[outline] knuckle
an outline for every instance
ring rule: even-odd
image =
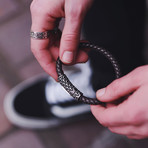
[[[143,121],[142,117],[143,118],[141,115],[141,113],[134,111],[133,112],[135,113],[130,113],[127,117],[128,124],[134,125],[138,125],[141,124],[142,120]]]
[[[142,73],[140,72],[143,71],[143,66],[141,66],[136,68],[135,67],[134,72],[138,73]]]
[[[132,78],[131,76],[132,79],[135,83],[140,85],[141,83],[145,83],[146,81],[147,80],[142,78],[145,77],[147,78],[148,76],[148,66],[141,66],[135,69],[134,70],[132,74]]]
[[[31,15],[32,14],[39,15],[43,13],[44,13],[43,5],[42,7],[38,2],[34,1],[33,1],[30,6]]]
[[[139,67],[135,69],[134,70],[131,77],[133,80],[133,81],[137,83],[137,80],[138,82],[140,77],[139,76],[143,73],[141,72],[142,68],[143,67]],[[137,78],[137,76],[138,76],[138,77]]]
[[[119,87],[120,85],[119,80],[115,80],[112,84],[112,88],[115,92]]]
[[[71,6],[68,10],[68,14],[74,19],[72,20],[76,20],[82,18],[83,14],[84,16],[83,6],[81,4],[76,7],[75,8],[74,10]]]
[[[118,93],[119,87],[120,87],[120,83],[119,79],[115,80],[111,83],[113,84],[108,86],[108,87],[111,93],[113,94]],[[110,93],[110,95],[111,95],[111,94]]]
[[[79,41],[77,35],[75,34],[65,34],[64,36],[63,34],[62,41],[63,39],[64,50],[72,51],[76,51],[77,50],[77,46]]]
[[[145,75],[145,76],[148,75],[148,70],[146,71],[144,66],[141,66],[134,69],[134,75],[133,76],[134,80],[138,79],[139,80],[138,78],[142,77]],[[139,77],[139,76],[140,76],[141,77]]]
[[[78,38],[77,33],[73,33],[69,34],[64,34],[63,37],[64,41],[67,42],[78,42]]]

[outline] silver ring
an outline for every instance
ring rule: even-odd
[[[50,31],[41,32],[37,32],[31,31],[30,33],[30,37],[36,39],[48,39],[50,35]]]

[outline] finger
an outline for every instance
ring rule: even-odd
[[[41,40],[33,39],[31,37],[31,49],[33,53],[44,70],[55,79],[57,79],[56,68],[54,60],[54,58],[50,52],[49,51],[49,47],[51,46],[53,35],[51,34],[49,39],[45,39]],[[31,9],[32,19],[32,23],[31,30],[37,32],[43,32],[49,30],[53,30],[57,24],[57,23],[56,19],[46,15],[48,14],[42,8],[41,10],[33,5],[32,5]],[[56,50],[58,52],[56,48],[54,52],[54,55]],[[58,58],[58,55],[57,56]]]
[[[130,139],[134,139],[138,140],[146,138],[146,136],[136,135],[133,134],[131,135],[126,136]]]
[[[58,8],[58,10],[52,10],[56,7],[53,6],[58,4],[56,4],[56,1],[39,1],[36,0],[32,1],[30,8],[31,9],[32,25],[31,30],[32,28],[34,32],[35,31],[40,32],[54,29],[56,25],[57,26],[59,22],[59,21],[60,20],[56,19],[63,15],[62,10],[61,12]],[[54,13],[54,11],[59,11],[56,13]]]
[[[57,59],[59,51],[58,47],[58,41],[55,43],[57,46],[54,46],[50,45],[52,42],[52,38],[50,42],[48,39],[39,40],[31,39],[31,49],[34,55],[38,61],[39,63],[45,71],[55,79],[57,79],[56,67],[55,60],[56,59]]]
[[[109,127],[109,130],[114,133],[128,136],[129,135],[138,135],[140,132],[139,133],[140,129],[139,131],[140,127],[141,126],[124,125],[126,126],[111,127]]]
[[[77,57],[75,61],[75,63],[84,63],[88,61],[88,55],[86,51],[85,50],[85,49],[80,49],[78,52]],[[88,49],[86,49],[86,50],[87,50]]]
[[[74,64],[77,63],[84,63],[88,61],[88,53],[90,50],[91,49],[84,47],[86,48],[82,47],[80,48],[79,49],[77,53],[76,59]],[[88,41],[84,40],[79,41],[82,43],[88,43]]]
[[[146,137],[147,137],[148,133],[147,135],[147,124],[145,125],[146,124],[141,124],[136,126],[130,125],[121,126],[115,127],[109,127],[109,130],[114,133],[129,136],[127,137],[136,139],[138,138],[139,139]]]
[[[107,109],[104,107],[99,105],[97,106],[91,106],[91,110],[96,119],[100,122],[99,123],[106,127],[112,126],[123,125],[122,118],[123,113],[121,111],[120,113],[115,111],[117,110],[115,108],[113,111],[112,107],[110,107]],[[113,114],[115,116],[110,116]]]
[[[128,95],[136,90],[141,84],[140,79],[139,80],[138,76],[135,71],[132,72],[123,77],[116,80],[115,80],[105,88],[98,90],[96,94],[97,98],[101,101],[106,102],[110,102],[120,98],[124,96]]]
[[[57,56],[58,50],[58,48],[54,47],[52,48],[54,49],[49,49],[52,50],[56,53],[52,53],[52,56],[49,50],[47,49],[42,48],[43,46],[40,48],[38,47],[40,46],[36,47],[38,46],[36,45],[40,45],[42,44],[38,41],[36,44],[35,43],[33,48],[35,49],[32,49],[32,51],[34,54],[34,55],[38,61],[39,63],[46,72],[56,80],[57,80],[56,64],[54,58],[53,60],[54,56],[58,57],[58,54]],[[56,52],[57,50],[57,53]]]
[[[61,39],[60,48],[60,57],[63,63],[71,63],[75,62],[75,58],[77,53],[78,46],[80,39],[80,34],[81,30],[82,22],[84,15],[82,12],[84,12],[80,9],[79,4],[79,2],[77,1],[72,1],[72,3],[68,5],[65,6],[65,11],[66,19],[63,31]],[[74,4],[77,2],[78,2],[78,4]]]
[[[104,126],[107,127],[122,126],[129,125],[131,119],[127,119],[127,111],[123,104],[121,104],[117,106],[112,106],[111,108],[111,106],[108,108],[98,105],[96,106],[91,106],[91,110],[96,119]]]

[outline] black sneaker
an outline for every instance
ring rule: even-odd
[[[6,96],[4,102],[4,108],[6,115],[10,121],[12,123],[17,126],[24,128],[37,129],[43,129],[57,126],[62,124],[66,122],[72,121],[76,119],[80,119],[85,118],[91,115],[90,113],[90,109],[89,105],[83,104],[78,102],[71,98],[70,101],[64,100],[66,101],[58,102],[51,104],[47,103],[45,96],[45,88],[47,81],[55,81],[51,79],[49,80],[48,76],[44,75],[40,75],[25,81],[18,85],[9,92]]]

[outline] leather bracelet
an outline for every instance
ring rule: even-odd
[[[93,98],[89,98],[83,95],[83,93],[76,88],[70,81],[66,75],[64,73],[62,69],[62,64],[63,64],[60,59],[61,58],[58,58],[56,64],[56,68],[58,76],[58,80],[59,82],[64,88],[72,97],[78,101],[80,101],[87,104],[96,105],[105,105],[105,103]],[[80,42],[79,47],[88,48],[96,50],[100,53],[104,55],[112,64],[115,72],[116,78],[119,78],[121,74],[118,62],[116,60],[110,52],[105,49],[99,47],[93,44],[89,43],[81,43]]]

